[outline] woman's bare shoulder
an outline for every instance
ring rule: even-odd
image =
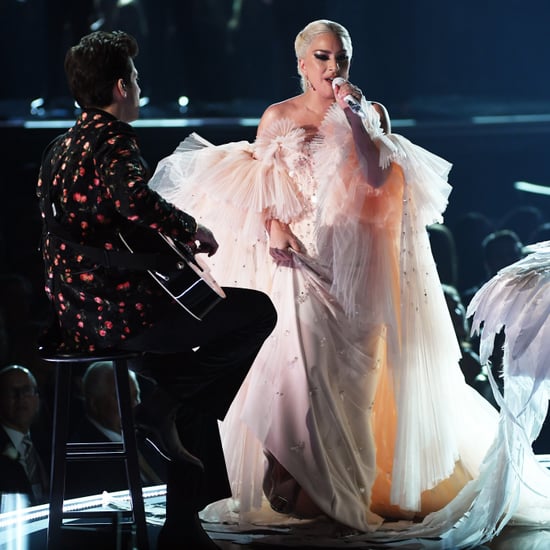
[[[268,106],[262,115],[258,129],[258,132],[268,127],[277,121],[284,119],[295,120],[297,119],[297,115],[300,111],[300,96],[296,96]]]

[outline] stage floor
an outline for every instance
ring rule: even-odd
[[[362,549],[395,548],[410,550],[434,549],[441,547],[434,542],[410,541],[392,544],[376,544],[365,541],[364,535],[336,526],[326,519],[306,521],[296,520],[279,525],[204,523],[206,531],[221,550],[243,550],[261,549],[272,550],[284,548],[317,549]],[[45,550],[47,538],[47,505],[0,513],[0,550]],[[509,525],[491,542],[478,548],[490,550],[545,550],[550,547],[550,528],[531,528]],[[165,486],[149,487],[144,490],[148,523],[148,531],[151,550],[155,549],[157,536],[164,521],[165,507]],[[129,506],[128,492],[124,492],[100,495],[67,501],[66,507],[94,510],[127,510]],[[112,547],[113,534],[79,529],[68,534],[66,549],[98,550]],[[131,539],[127,529],[123,530],[126,534],[121,537],[121,549],[132,547],[125,544]],[[185,533],[182,533],[182,549],[188,549],[185,545]]]
[[[370,550],[379,549],[422,550],[429,547],[420,542],[409,542],[397,544],[375,544],[363,542],[358,537],[350,536],[337,538],[325,535],[316,530],[307,529],[290,531],[260,528],[231,532],[231,528],[220,525],[212,525],[207,527],[208,533],[221,550],[257,550],[261,549],[272,550],[284,548],[295,548],[311,550],[318,549],[329,550],[352,549]],[[490,543],[476,547],[480,549],[495,550],[547,550],[550,546],[550,530],[537,529],[537,530],[510,526],[505,528],[501,534]],[[433,542],[429,548],[434,549]]]

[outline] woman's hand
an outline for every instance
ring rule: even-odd
[[[348,104],[344,99],[346,96],[351,95],[360,105],[363,94],[361,90],[356,86],[352,84],[346,80],[340,79],[341,83],[333,85],[334,91],[335,99],[342,109],[348,109],[350,108]]]
[[[361,108],[361,114],[353,112],[350,107],[344,99],[348,95],[352,97],[360,104],[362,97],[362,93],[360,89],[347,81],[340,78],[334,82],[333,87],[336,101],[343,108],[353,134],[354,144],[359,164],[369,184],[376,188],[382,186],[386,180],[387,169],[380,167],[380,159],[379,146],[376,142],[384,132],[383,127],[388,128],[387,113],[383,107],[373,106],[372,103],[366,107],[366,115]],[[384,113],[384,126],[381,126],[381,113]]]
[[[292,232],[288,224],[283,223],[275,219],[271,219],[266,224],[270,239],[270,253],[277,265],[292,267],[293,263],[292,253],[288,250],[291,249],[300,252],[303,248],[300,242]]]

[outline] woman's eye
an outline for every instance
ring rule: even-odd
[[[347,63],[349,59],[347,55],[343,55],[338,57],[337,58],[337,62],[340,63]]]
[[[315,53],[314,55],[317,59],[321,60],[326,61],[329,59],[328,55],[319,53]]]

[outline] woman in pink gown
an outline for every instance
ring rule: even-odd
[[[337,23],[321,20],[310,23],[296,37],[295,50],[304,93],[271,106],[263,114],[254,144],[243,141],[215,146],[195,134],[183,141],[172,155],[161,161],[149,185],[212,229],[221,246],[209,263],[220,284],[255,287],[269,293],[279,312],[278,326],[264,345],[221,427],[227,465],[233,489],[233,501],[214,504],[205,514],[209,518],[237,514],[241,521],[281,522],[283,516],[312,517],[320,513],[364,533],[369,541],[428,537],[442,540],[452,548],[491,539],[514,510],[517,484],[522,465],[505,451],[500,457],[508,466],[496,485],[489,449],[509,449],[499,429],[498,412],[466,384],[458,364],[460,352],[432,257],[426,226],[441,220],[451,188],[446,180],[451,164],[392,132],[385,107],[365,100],[360,90],[348,81],[352,47],[348,31]]]

